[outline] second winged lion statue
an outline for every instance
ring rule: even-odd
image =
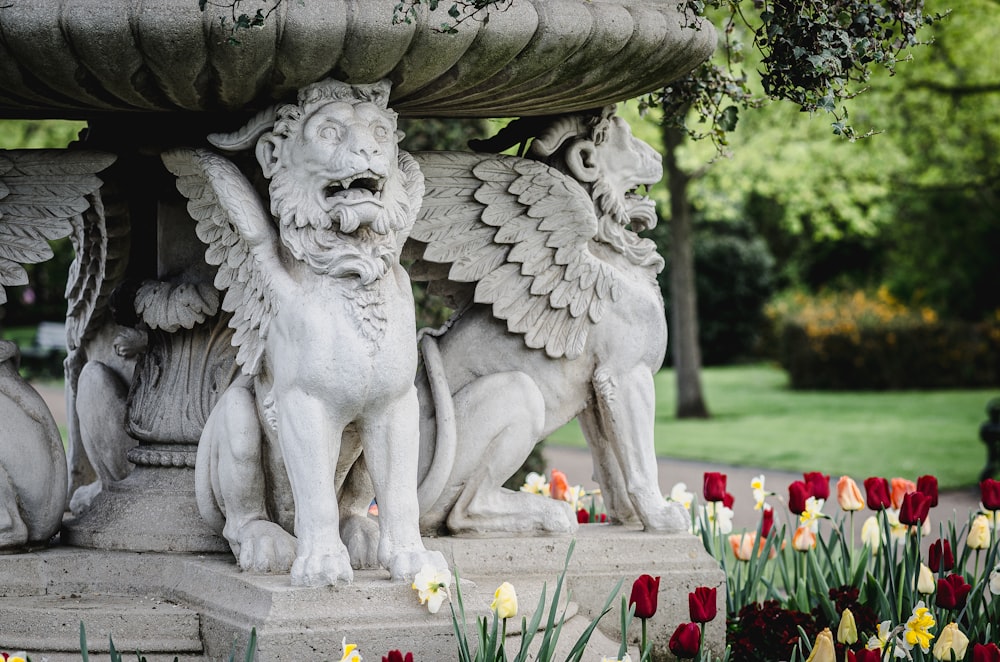
[[[374,555],[394,578],[411,577],[426,564],[445,569],[443,555],[425,550],[419,534],[416,486],[418,400],[413,382],[417,361],[410,279],[397,260],[423,194],[423,180],[413,159],[397,148],[396,114],[387,108],[389,82],[357,86],[329,80],[302,88],[297,102],[258,115],[244,131],[211,139],[216,146],[233,150],[240,141],[253,147],[268,189],[271,215],[266,212],[261,196],[232,161],[211,150],[179,149],[164,154],[163,161],[174,175],[207,250],[206,261],[219,266],[214,284],[226,292],[222,307],[231,313],[242,373],[213,409],[202,434],[196,468],[197,497],[202,515],[222,531],[243,569],[291,573],[292,584],[314,586],[352,580],[352,565],[372,565]],[[338,500],[340,494],[365,494],[373,487],[380,509],[377,550],[373,549],[366,501]]]

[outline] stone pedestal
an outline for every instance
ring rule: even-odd
[[[97,652],[111,634],[120,649],[140,649],[148,657],[178,655],[181,660],[228,659],[233,647],[241,658],[252,627],[257,629],[259,662],[339,659],[342,639],[358,644],[365,659],[378,659],[391,649],[412,650],[417,661],[456,659],[456,642],[447,602],[436,616],[426,612],[408,583],[390,582],[385,571],[358,571],[352,585],[311,589],[291,587],[288,575],[270,576],[241,573],[229,555],[193,555],[100,551],[58,547],[38,552],[0,558],[0,648],[28,651],[34,658],[73,659],[81,619]],[[568,651],[620,578],[625,580],[621,591],[627,595],[635,578],[642,572],[661,576],[659,610],[649,627],[659,659],[665,659],[666,643],[677,624],[688,619],[687,593],[699,586],[723,586],[724,575],[694,536],[650,534],[606,525],[586,525],[578,532],[560,603],[567,609],[560,649]],[[475,639],[475,617],[488,615],[495,588],[503,581],[512,582],[519,596],[520,611],[507,649],[517,651],[521,615],[530,619],[544,584],[550,602],[571,538],[507,538],[425,538],[426,547],[441,550],[460,575],[469,632]],[[586,660],[617,654],[620,599],[592,637]],[[720,615],[707,629],[708,644],[717,655],[724,649],[724,591],[719,591]],[[200,632],[201,651],[190,644],[192,631]],[[629,634],[635,643],[639,632],[638,620]],[[178,641],[184,642],[183,650],[166,649]]]

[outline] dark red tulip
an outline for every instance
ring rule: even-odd
[[[928,557],[928,566],[932,572],[949,571],[954,567],[955,561],[949,541],[945,539],[939,539],[932,544],[929,548]]]
[[[767,507],[762,510],[761,537],[762,539],[767,537],[770,531],[773,526],[774,516],[773,508]]]
[[[660,577],[653,577],[647,574],[642,574],[633,584],[629,604],[635,606],[635,616],[641,619],[646,619],[650,618],[655,614],[657,607],[658,590]]]
[[[937,583],[937,589],[936,604],[941,607],[947,609],[961,609],[965,604],[967,596],[972,591],[972,586],[966,583],[963,576],[957,573],[952,574],[945,578],[939,579]]]
[[[869,508],[875,511],[883,510],[890,506],[891,504],[888,482],[885,478],[879,477],[869,477],[864,480],[864,484],[866,491],[866,501]]]
[[[387,656],[382,656],[382,662],[413,662],[413,656],[412,652],[408,652],[404,655],[398,650],[394,650],[389,652]]]
[[[930,507],[937,507],[939,500],[938,481],[933,475],[924,475],[917,478],[917,490],[930,498]]]
[[[716,599],[717,597],[717,588],[699,587],[689,594],[689,610],[691,620],[696,623],[705,623],[711,621],[716,617],[717,611]]]
[[[734,503],[734,498],[732,494],[727,491],[723,496],[722,502],[724,507],[731,509]]]
[[[589,511],[583,508],[577,510],[577,520],[579,524],[585,524],[589,523],[590,519]]]
[[[905,494],[899,514],[899,520],[901,524],[919,526],[926,520],[929,513],[930,505],[930,497],[920,491]]]
[[[699,626],[695,623],[682,623],[677,628],[671,637],[668,645],[670,650],[677,658],[684,659],[693,659],[699,654],[701,634]]]
[[[993,511],[1000,510],[1000,481],[989,478],[980,483],[981,493],[981,500],[984,507],[989,510]]]
[[[1000,662],[1000,648],[995,643],[983,644],[975,643],[973,649],[973,654],[972,658],[973,662]]]
[[[809,486],[803,481],[794,481],[789,486],[789,499],[788,506],[791,512],[798,515],[805,511],[807,499],[812,495]]]
[[[810,495],[818,499],[825,500],[829,498],[830,491],[829,482],[830,477],[819,472],[807,472],[803,474],[805,483],[810,489]]]
[[[705,472],[704,476],[703,495],[706,501],[711,502],[719,502],[724,500],[726,492],[726,482],[727,478],[725,474],[717,472]]]
[[[849,662],[881,662],[882,651],[879,649],[862,649],[856,652],[848,650],[846,657]]]

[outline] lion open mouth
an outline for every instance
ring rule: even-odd
[[[386,182],[386,178],[375,175],[370,170],[341,180],[331,182],[324,188],[324,196],[329,206],[346,203],[351,204],[362,202],[375,202],[380,204],[382,192]]]
[[[644,194],[639,192],[640,186],[644,189],[646,185],[640,185],[626,192],[624,196],[624,203],[632,231],[638,233],[654,228],[657,224],[657,217],[654,202]]]

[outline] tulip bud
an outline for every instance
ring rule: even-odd
[[[699,626],[694,623],[682,623],[677,628],[671,637],[668,644],[669,649],[677,658],[684,659],[694,659],[699,653],[701,641],[701,634]]]
[[[985,509],[993,511],[1000,510],[1000,481],[988,478],[980,483],[981,495],[981,500]]]
[[[836,662],[836,653],[834,644],[832,634],[829,628],[825,628],[817,637],[813,646],[812,651],[806,662]]]
[[[944,578],[939,579],[937,583],[937,591],[936,604],[940,607],[953,610],[960,609],[965,606],[968,594],[972,591],[972,586],[966,583],[963,576],[956,573]]]
[[[899,510],[902,506],[904,496],[909,493],[916,491],[916,486],[914,482],[901,478],[896,477],[891,479],[891,493],[890,497],[893,508]]]
[[[931,568],[921,563],[917,585],[917,592],[927,595],[932,594],[935,590],[936,583]]]
[[[756,532],[746,532],[738,534],[730,534],[728,538],[731,548],[736,559],[740,561],[749,561],[752,557],[756,539]]]
[[[774,516],[773,507],[767,506],[762,510],[761,534],[762,538],[766,538],[769,534],[773,526]]]
[[[719,502],[724,500],[726,492],[726,475],[718,472],[704,472],[703,496],[707,502]]]
[[[919,526],[926,520],[929,513],[930,503],[930,498],[921,492],[915,491],[904,494],[898,516],[901,524],[913,526]]]
[[[916,489],[930,498],[930,507],[937,507],[939,500],[938,482],[935,476],[929,475],[919,476],[916,485]]]
[[[964,660],[969,642],[968,637],[958,629],[957,624],[953,622],[946,625],[940,633],[932,652],[935,659],[950,662],[953,658],[957,660]]]
[[[557,500],[565,500],[569,492],[569,485],[565,473],[557,469],[553,469],[551,473],[550,488],[550,497]]]
[[[809,486],[802,481],[794,481],[788,486],[789,494],[788,508],[791,512],[797,515],[801,515],[806,509],[806,501],[812,495]]]
[[[850,609],[844,609],[837,633],[837,641],[842,644],[851,645],[858,641],[858,633],[855,619]]]
[[[803,474],[805,483],[809,489],[809,495],[819,499],[825,500],[829,498],[830,491],[829,486],[829,475],[825,475],[820,472],[807,472]]]
[[[991,534],[989,522],[985,515],[979,514],[973,520],[967,538],[967,546],[972,549],[985,549],[989,548],[991,540]]]
[[[843,511],[857,511],[863,509],[865,504],[859,488],[854,480],[848,476],[843,476],[838,480],[837,487],[838,504]]]
[[[949,571],[954,567],[955,562],[950,543],[947,539],[939,539],[930,546],[928,552],[928,563],[929,567],[932,572]]]
[[[867,495],[867,503],[869,508],[876,511],[883,510],[891,504],[891,500],[889,496],[889,487],[886,479],[879,477],[870,477],[863,480]]]
[[[973,647],[973,662],[1000,662],[1000,648],[996,643],[982,644],[976,643]]]
[[[504,582],[495,590],[495,596],[490,608],[497,613],[498,618],[503,619],[512,618],[516,616],[518,609],[518,605],[516,593],[513,586],[508,582]]]
[[[697,587],[695,591],[689,594],[689,609],[691,621],[698,623],[705,623],[713,620],[717,613],[717,589],[714,587],[710,588],[706,587]]]
[[[816,536],[811,530],[809,526],[799,526],[796,530],[793,536],[792,545],[794,549],[801,552],[805,552],[814,548],[816,544]]]
[[[869,516],[862,525],[861,536],[862,542],[870,548],[873,552],[880,547],[882,537],[879,522],[875,516]]]
[[[660,577],[653,577],[647,574],[642,574],[633,584],[629,604],[635,606],[635,616],[641,619],[646,619],[650,618],[655,614],[657,607],[658,590]]]

